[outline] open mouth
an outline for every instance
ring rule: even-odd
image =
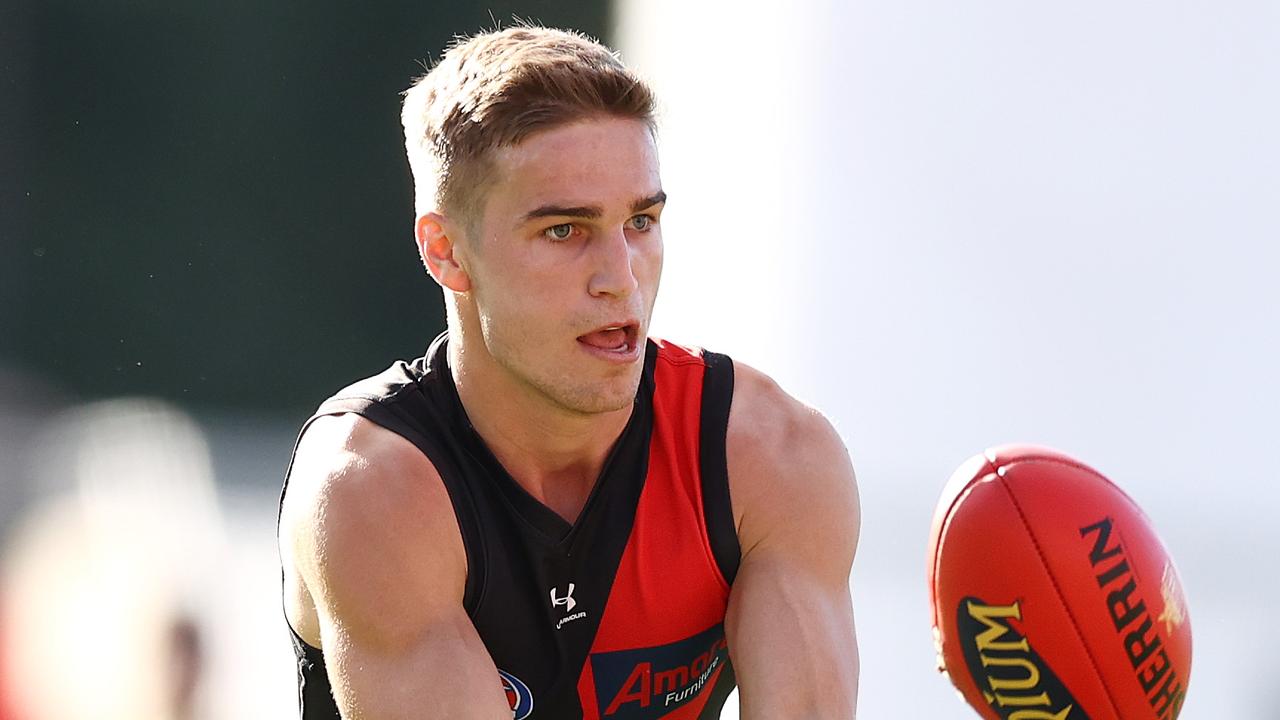
[[[634,352],[637,346],[639,329],[637,323],[623,323],[603,327],[578,337],[579,342],[593,349],[603,352],[616,354],[622,356],[628,355]]]

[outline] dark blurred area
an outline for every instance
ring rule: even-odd
[[[194,409],[300,415],[350,380],[379,371],[394,358],[418,355],[444,324],[439,292],[422,271],[412,239],[412,185],[399,124],[399,93],[440,54],[454,34],[511,23],[513,16],[604,34],[608,5],[560,0],[476,3],[180,2],[109,0],[4,0],[0,11],[0,366],[51,383],[79,400],[137,394],[163,397]]]
[[[412,237],[412,187],[399,120],[400,93],[440,55],[453,37],[521,19],[604,33],[607,4],[546,0],[517,3],[160,2],[156,0],[0,0],[0,720],[115,720],[292,716],[296,704],[293,660],[283,624],[274,526],[276,503],[293,436],[311,409],[336,389],[422,351],[444,325],[440,292],[421,267]]]

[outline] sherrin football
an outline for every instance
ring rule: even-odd
[[[1123,491],[1094,469],[1060,452],[1035,446],[1001,446],[969,459],[950,477],[934,515],[928,565],[931,612],[940,666],[968,703],[984,718],[1011,720],[1172,720],[1178,717],[1188,684],[1192,655],[1191,630],[1181,583],[1172,561],[1145,515]]]

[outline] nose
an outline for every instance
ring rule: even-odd
[[[593,270],[588,287],[589,293],[593,296],[627,297],[638,288],[638,280],[635,274],[633,264],[635,250],[629,241],[623,228],[619,227],[606,234],[593,237]]]

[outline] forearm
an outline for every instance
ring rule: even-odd
[[[849,588],[826,590],[799,577],[791,577],[781,568],[756,568],[766,572],[742,573],[736,583],[726,622],[731,656],[740,686],[741,720],[849,720],[854,717],[858,686],[858,656]]]

